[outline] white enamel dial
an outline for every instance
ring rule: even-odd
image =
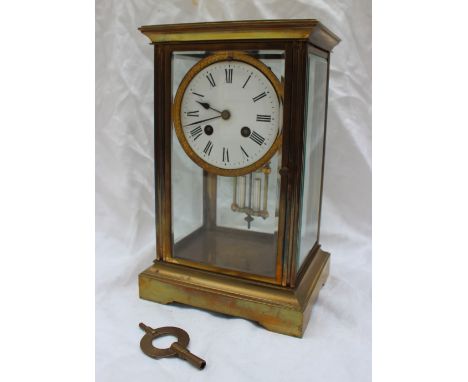
[[[280,130],[281,114],[279,97],[274,87],[268,78],[256,67],[245,62],[234,60],[227,60],[213,63],[195,74],[187,86],[182,96],[180,108],[180,125],[187,142],[195,155],[205,162],[212,166],[228,170],[242,169],[255,163],[265,157],[277,140]]]

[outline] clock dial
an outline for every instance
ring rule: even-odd
[[[259,61],[243,54],[238,54],[235,58],[229,60],[222,56],[216,57],[215,62],[208,61],[208,65],[196,65],[188,74],[183,87],[179,88],[175,103],[179,113],[175,119],[177,135],[187,153],[198,163],[207,170],[223,175],[237,175],[255,170],[267,161],[278,148],[281,132],[281,98],[278,92],[281,86],[270,70]]]

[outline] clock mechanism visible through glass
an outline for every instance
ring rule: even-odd
[[[233,200],[231,208],[234,212],[246,214],[244,219],[247,223],[247,227],[250,229],[251,223],[254,219],[254,217],[260,217],[264,219],[269,218],[268,205],[268,194],[269,174],[272,172],[268,162],[261,169],[247,175],[238,176],[233,179]]]

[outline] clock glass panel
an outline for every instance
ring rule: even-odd
[[[300,233],[299,248],[299,256],[296,265],[298,269],[302,265],[315,244],[318,240],[318,235],[320,208],[320,202],[322,175],[322,168],[324,148],[325,124],[325,106],[327,94],[327,72],[328,74],[327,61],[323,58],[309,53],[307,62],[308,68],[306,81],[307,87],[307,94],[305,128],[304,163],[304,176],[301,189],[300,212],[301,216],[299,229]]]
[[[260,68],[242,60],[225,60],[218,57],[221,52],[188,51],[174,52],[172,60],[172,91],[174,104],[178,90],[180,94],[180,109],[173,106],[172,163],[172,197],[173,257],[192,265],[224,272],[243,272],[274,279],[277,265],[278,198],[280,185],[282,110],[282,99],[277,90],[283,86],[285,57],[284,51],[264,50],[260,51],[244,51],[238,53],[261,63]],[[174,112],[180,113],[180,127],[178,135],[174,121]],[[216,173],[218,168],[234,172],[227,175]],[[203,64],[207,58],[215,60],[208,65]],[[274,76],[276,88],[268,76]],[[180,92],[181,86],[185,87],[184,92]]]

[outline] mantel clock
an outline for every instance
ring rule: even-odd
[[[340,40],[317,20],[264,20],[144,26],[139,29],[154,45],[155,132],[156,258],[153,264],[139,275],[140,297],[162,303],[176,302],[253,320],[270,330],[294,336],[302,336],[309,318],[311,306],[329,273],[329,253],[322,250],[319,243],[330,52]]]

